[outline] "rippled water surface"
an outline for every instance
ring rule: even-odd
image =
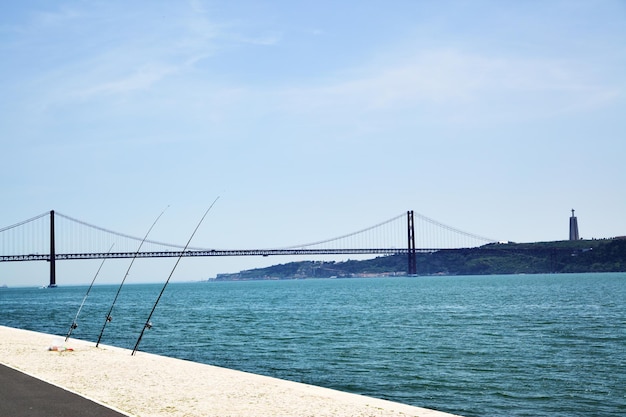
[[[467,416],[626,416],[626,274],[571,274],[555,275],[383,278],[169,284],[152,318],[153,328],[145,332],[140,350],[378,397]],[[65,336],[86,292],[87,286],[50,289],[14,288],[0,290],[0,324]],[[122,289],[101,342],[132,349],[163,284],[126,285]],[[94,286],[81,312],[73,337],[96,341],[118,286]]]

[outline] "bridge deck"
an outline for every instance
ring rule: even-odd
[[[186,257],[234,256],[274,256],[297,255],[336,255],[347,254],[370,255],[368,254],[381,255],[408,254],[409,250],[405,248],[364,248],[360,249],[253,249],[231,250],[197,250],[183,251],[137,252],[86,253],[55,254],[55,260],[97,259],[136,258],[150,258],[177,257],[181,256]],[[0,256],[0,262],[21,261],[50,261],[50,254],[26,254],[24,255],[8,255]],[[442,249],[423,248],[414,250],[417,252],[434,252]]]

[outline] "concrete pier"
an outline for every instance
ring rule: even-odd
[[[151,417],[206,416],[280,416],[393,417],[397,416],[450,417],[454,415],[423,408],[249,373],[140,352],[131,357],[131,350],[101,345],[97,349],[94,343],[73,339],[64,342],[64,337],[0,326],[0,363],[22,373],[90,400],[94,406],[104,406],[122,415]],[[0,415],[14,404],[8,403],[0,404]],[[37,392],[33,382],[26,380],[25,386],[33,385],[33,403]]]

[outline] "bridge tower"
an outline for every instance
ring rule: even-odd
[[[408,246],[408,275],[417,275],[416,258],[415,238],[414,227],[414,213],[412,210],[407,212]]]
[[[55,261],[56,257],[55,248],[55,237],[54,214],[54,210],[50,210],[50,255],[49,259],[50,265],[50,277],[49,288],[56,288],[56,278]]]

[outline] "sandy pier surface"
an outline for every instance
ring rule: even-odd
[[[401,416],[444,417],[450,414],[379,399],[223,368],[141,352],[132,357],[130,350],[103,345],[96,349],[95,343],[74,339],[64,342],[64,337],[0,326],[0,363],[131,416],[153,417],[204,416],[287,416],[291,417],[326,416],[374,417]],[[55,345],[59,350],[48,350]],[[63,351],[64,347],[74,349]]]

